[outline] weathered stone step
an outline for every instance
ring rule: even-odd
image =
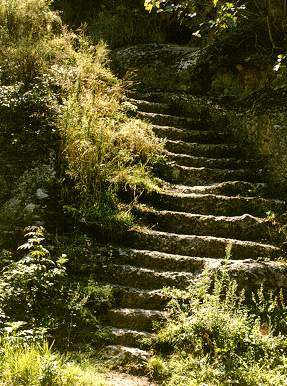
[[[166,150],[173,153],[184,154],[195,156],[218,158],[227,157],[240,156],[240,150],[238,145],[232,144],[206,144],[186,142],[178,140],[177,141],[173,140],[165,140],[165,146]]]
[[[163,269],[175,269],[189,271],[194,273],[196,279],[201,272],[205,271],[209,271],[210,275],[223,269],[225,270],[237,280],[240,285],[250,289],[251,287],[260,286],[265,283],[268,288],[278,288],[282,287],[287,288],[287,264],[279,261],[257,261],[249,259],[238,260],[230,259],[217,259],[201,257],[193,257],[148,250],[126,249],[120,249],[119,254],[125,261],[135,265],[157,267]]]
[[[247,296],[252,291],[256,291],[263,286],[265,290],[272,289],[272,291],[277,291],[283,288],[286,292],[287,286],[287,264],[284,262],[276,262],[245,260],[240,261],[232,261],[226,262],[226,264],[216,268],[214,272],[220,272],[223,268],[231,276],[229,277],[237,281],[239,288],[245,288]]]
[[[192,193],[188,194],[182,193],[167,193],[163,192],[154,194],[154,204],[162,209],[176,211],[190,212],[196,214],[207,214],[223,216],[239,216],[245,214],[249,214],[266,218],[267,212],[271,211],[277,213],[284,213],[287,204],[283,201],[272,199],[268,199],[256,197],[234,197],[212,194],[198,194]]]
[[[162,311],[128,308],[121,308],[117,309],[111,309],[107,312],[106,316],[106,320],[112,327],[129,329],[139,331],[152,332],[154,329],[154,323],[163,321],[165,318],[165,313]]]
[[[267,240],[272,244],[279,242],[282,237],[279,233],[278,227],[270,221],[247,214],[232,217],[224,216],[203,215],[171,211],[157,211],[141,205],[138,209],[137,214],[141,217],[145,224],[152,225],[154,230],[177,233],[199,235],[210,235],[218,237],[235,238],[241,240],[258,241]]]
[[[167,114],[171,113],[169,104],[160,102],[143,100],[144,99],[139,99],[129,98],[129,102],[136,106],[137,107],[139,111],[149,112],[154,113]]]
[[[182,104],[182,100],[183,94],[177,95],[179,94],[171,92],[155,91],[151,91],[142,93],[138,91],[129,91],[128,96],[134,100],[159,103],[169,105],[169,110],[165,112],[176,115],[182,115],[186,114],[184,106]],[[198,118],[202,120],[209,121],[212,125],[217,117],[217,125],[218,127],[218,122],[222,123],[227,121],[222,114],[221,118],[218,113],[220,111],[214,107],[214,112],[216,109],[216,118],[213,116],[211,116],[211,104],[207,100],[203,101],[203,99],[194,98],[194,96],[188,95],[189,103],[189,114]],[[142,111],[149,111],[143,108]],[[191,110],[191,106],[195,107]],[[149,112],[153,112],[152,110]]]
[[[175,286],[181,288],[185,287],[193,280],[194,276],[192,273],[173,271],[169,271],[157,270],[153,268],[143,268],[139,266],[125,265],[122,261],[122,264],[115,264],[101,267],[103,268],[97,272],[97,279],[114,284],[134,287],[144,289],[159,289],[165,286]]]
[[[165,190],[171,194],[175,193],[192,194],[212,194],[228,196],[244,196],[251,197],[256,196],[258,197],[267,195],[267,184],[263,183],[254,183],[243,181],[225,181],[227,182],[216,183],[204,185],[195,186],[175,185],[170,186],[166,186]]]
[[[137,90],[127,90],[126,95],[127,93],[128,98],[130,98],[134,100],[142,100],[150,102],[170,103],[169,102],[171,101],[171,97],[176,94],[170,92],[156,91],[145,91],[141,92]]]
[[[158,137],[162,138],[166,138],[172,140],[178,140],[190,142],[207,143],[228,143],[229,139],[226,134],[222,132],[210,131],[181,129],[173,127],[168,126],[152,125],[153,131]]]
[[[260,161],[251,159],[249,160],[240,159],[232,158],[211,158],[199,156],[193,156],[186,154],[181,154],[173,153],[166,151],[166,155],[169,160],[173,161],[178,164],[183,166],[198,167],[206,167],[224,169],[228,168],[233,169],[251,169],[257,167],[260,169],[258,166]]]
[[[143,331],[138,331],[125,328],[106,327],[108,331],[114,344],[129,347],[136,347],[145,348],[147,345],[147,340],[151,341],[155,339],[156,335],[157,334]]]
[[[170,126],[180,128],[184,128],[198,130],[206,130],[208,125],[201,120],[192,118],[193,117],[178,116],[166,114],[153,113],[138,111],[137,116],[141,119],[146,120],[151,123],[155,125]]]
[[[169,182],[180,184],[191,185],[202,185],[214,182],[235,181],[242,180],[247,181],[255,181],[259,182],[262,178],[262,174],[261,170],[257,171],[241,169],[234,170],[226,169],[215,169],[204,167],[198,168],[194,167],[190,167],[173,164],[168,164],[158,169],[158,173],[160,177]]]
[[[216,260],[207,258],[188,256],[149,250],[127,249],[120,249],[119,252],[121,260],[124,264],[129,264],[133,266],[152,268],[160,272],[166,273],[170,271],[172,274],[180,272],[186,272],[191,274],[189,283],[199,274],[206,268],[212,266]]]
[[[105,348],[101,350],[101,358],[111,360],[118,366],[119,365],[129,364],[131,363],[136,367],[142,368],[146,366],[148,362],[152,355],[151,352],[137,348],[138,347],[131,347],[119,345],[110,345],[105,347]]]
[[[232,239],[209,236],[182,235],[145,229],[139,229],[130,232],[130,241],[132,245],[136,245],[137,248],[154,250],[157,251],[182,255],[193,256],[200,256],[218,259],[223,259],[226,255],[226,249],[231,246],[231,255],[232,259],[256,259],[260,257],[269,258],[273,259],[279,256],[280,249],[271,245],[248,241],[244,241]]]
[[[163,309],[166,304],[167,299],[161,290],[146,290],[141,288],[137,288],[117,285],[112,285],[116,305],[122,308],[132,308],[155,309]],[[132,262],[132,259],[129,260]]]

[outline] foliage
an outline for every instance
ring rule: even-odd
[[[221,34],[227,30],[231,32],[239,33],[241,40],[246,40],[247,34],[253,40],[254,48],[265,47],[276,49],[285,50],[286,40],[286,30],[285,25],[287,15],[287,11],[285,2],[272,3],[270,0],[259,1],[255,0],[246,1],[238,0],[231,1],[221,0],[206,0],[202,1],[198,0],[181,0],[177,2],[170,0],[146,0],[145,5],[146,9],[151,12],[155,8],[158,13],[165,12],[175,14],[181,21],[191,28],[193,35],[199,37],[207,35],[210,38]]]
[[[163,356],[156,356],[151,360],[150,365],[151,372],[157,377],[165,380],[164,385],[199,385],[203,384],[222,385],[237,384],[249,386],[263,384],[282,385],[286,379],[287,369],[287,349],[285,336],[279,334],[275,336],[273,330],[273,322],[286,316],[286,304],[280,309],[278,299],[274,296],[268,300],[260,293],[260,315],[251,312],[247,305],[244,305],[244,293],[239,293],[236,283],[232,281],[225,275],[216,279],[211,290],[209,276],[204,276],[187,292],[173,291],[170,304],[171,318],[159,333],[156,345],[158,351],[161,351]],[[262,307],[267,311],[268,319],[264,313]]]
[[[90,21],[89,31],[92,38],[96,41],[103,39],[113,48],[153,42],[154,43],[163,43],[165,39],[166,35],[163,21],[157,17],[149,17],[144,13],[143,6],[138,7],[132,6],[118,5],[111,10],[104,8]]]
[[[0,280],[1,295],[0,300],[1,309],[0,316],[0,328],[4,329],[7,323],[16,323],[22,321],[26,329],[44,328],[49,337],[52,333],[54,338],[61,338],[62,348],[65,343],[68,347],[76,341],[83,343],[88,342],[98,342],[101,333],[98,318],[99,313],[111,306],[112,298],[112,291],[108,286],[104,287],[97,286],[93,280],[80,281],[67,276],[66,265],[68,260],[65,254],[54,258],[44,245],[44,229],[40,227],[29,227],[27,234],[27,242],[19,247],[19,251],[25,251],[25,256],[19,259],[12,255],[6,257],[6,266],[2,269]]]
[[[211,29],[218,31],[223,29],[236,27],[239,12],[245,9],[245,6],[238,1],[233,2],[213,0],[213,1],[206,0],[202,1],[194,0],[190,0],[175,2],[167,0],[145,0],[145,7],[150,13],[154,7],[159,12],[165,12],[175,14],[183,22],[194,29],[193,36],[201,37],[202,32],[207,32]]]
[[[143,6],[143,0],[123,0],[111,1],[103,0],[96,3],[90,0],[83,2],[72,0],[56,0],[52,5],[57,9],[61,10],[63,20],[70,25],[79,27],[85,23],[89,34],[96,43],[102,40],[106,41],[111,48],[115,48],[142,43],[156,42],[159,43],[163,42],[165,37],[165,24],[159,17],[150,17],[146,13]]]
[[[65,386],[104,386],[105,382],[103,378],[91,364],[82,363],[79,365],[74,361],[66,359],[58,354],[53,352],[46,342],[42,343],[35,343],[27,345],[17,344],[11,343],[9,333],[0,340],[1,357],[0,364],[0,381],[2,386],[14,385]],[[16,331],[13,337],[17,336]]]
[[[63,25],[58,13],[51,10],[49,1],[26,0],[19,2],[10,0],[0,2],[0,19],[1,23],[0,38],[1,45],[0,60],[0,104],[1,130],[3,134],[3,143],[8,143],[9,154],[20,156],[25,160],[26,167],[38,166],[39,161],[49,162],[55,159],[56,172],[61,188],[61,204],[79,212],[79,218],[84,213],[92,220],[113,223],[115,217],[128,219],[125,224],[131,223],[131,219],[118,208],[120,203],[119,192],[124,188],[133,190],[154,189],[156,184],[152,177],[152,168],[162,150],[162,145],[155,137],[149,125],[128,117],[121,105],[124,94],[123,84],[114,76],[109,68],[108,51],[105,44],[101,42],[96,47],[82,32],[74,33],[68,31]],[[3,186],[4,193],[12,189],[8,186]],[[56,154],[60,153],[60,161]]]

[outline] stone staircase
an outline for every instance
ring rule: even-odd
[[[136,209],[137,216],[141,218],[141,225],[128,233],[125,248],[118,248],[111,263],[104,266],[99,274],[101,280],[112,285],[115,291],[115,307],[108,311],[105,321],[114,339],[114,346],[110,347],[114,355],[120,351],[138,356],[142,355],[146,358],[149,354],[144,351],[146,338],[154,338],[154,326],[165,318],[166,295],[162,291],[163,287],[187,288],[206,268],[212,272],[219,270],[224,265],[233,276],[237,278],[241,286],[256,288],[262,284],[271,287],[287,287],[287,270],[284,265],[273,261],[280,256],[280,236],[276,224],[266,218],[267,212],[282,213],[286,210],[285,202],[268,197],[268,192],[261,160],[248,158],[240,148],[221,127],[217,128],[205,118],[198,120],[190,117],[176,116],[173,106],[168,103],[168,95],[160,92],[152,92],[144,94],[133,93],[130,100],[138,109],[138,117],[150,122],[156,135],[164,139],[168,163],[158,170],[158,175],[166,181],[165,187],[162,191],[145,198],[145,203],[139,204]],[[225,258],[228,249],[229,259]]]

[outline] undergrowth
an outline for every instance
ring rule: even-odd
[[[55,8],[61,10],[62,14],[63,20],[74,27],[78,27],[85,23],[91,36],[94,41],[104,40],[108,43],[110,47],[115,48],[143,43],[162,43],[166,38],[166,26],[167,22],[166,18],[160,18],[154,15],[149,15],[144,8],[144,2],[141,0],[103,0],[96,3],[92,1],[88,0],[81,2],[74,0],[55,0],[54,5]]]
[[[28,344],[23,343],[17,335],[16,330],[12,334],[7,332],[0,342],[1,355],[0,366],[0,381],[3,386],[17,385],[66,386],[104,386],[106,383],[103,376],[92,363],[86,363],[83,361],[80,365],[74,360],[64,357],[53,351],[46,342],[42,343],[39,342]]]
[[[155,138],[150,125],[128,116],[121,102],[124,98],[124,85],[114,76],[109,68],[108,51],[105,42],[100,42],[96,45],[82,32],[72,33],[64,26],[58,13],[50,9],[51,2],[47,0],[25,0],[18,2],[11,0],[2,0],[0,4],[0,40],[1,44],[0,61],[0,105],[2,139],[10,154],[21,155],[26,167],[44,162],[55,165],[60,195],[54,194],[68,215],[82,222],[89,221],[119,225],[126,229],[132,222],[129,208],[120,207],[120,193],[125,190],[137,193],[145,189],[150,190],[157,189],[157,183],[152,174],[152,167],[157,162],[162,150],[162,144]],[[18,224],[23,219],[18,218]]]
[[[244,293],[239,291],[237,285],[226,275],[217,278],[211,288],[209,275],[203,275],[194,286],[185,292],[175,290],[169,293],[171,300],[169,305],[170,317],[168,322],[159,332],[155,347],[157,354],[151,359],[149,366],[151,374],[165,385],[197,386],[202,385],[239,385],[243,386],[274,385],[282,385],[286,383],[287,367],[287,348],[286,331],[283,327],[286,317],[287,307],[282,294],[265,295],[263,290],[259,290],[253,298],[253,306],[246,304]]]

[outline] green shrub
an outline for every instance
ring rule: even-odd
[[[29,239],[18,249],[26,251],[24,257],[17,258],[16,256],[6,254],[6,263],[0,276],[0,329],[5,330],[7,323],[17,325],[20,320],[27,329],[44,329],[47,334],[57,339],[57,344],[61,342],[62,349],[65,346],[69,347],[76,343],[97,343],[106,336],[101,330],[98,316],[111,306],[113,298],[112,291],[109,286],[99,286],[91,279],[82,280],[67,275],[66,266],[68,259],[64,254],[59,258],[54,258],[44,245],[44,229],[40,227],[31,227],[26,235]]]
[[[283,385],[287,374],[287,350],[286,337],[280,334],[275,336],[273,332],[272,317],[267,322],[244,305],[244,294],[238,294],[236,283],[231,281],[227,277],[215,279],[214,289],[210,290],[210,283],[208,277],[204,277],[187,293],[174,292],[170,304],[172,316],[167,324],[159,333],[156,345],[157,349],[163,353],[163,358],[154,357],[150,363],[151,372],[156,376],[165,380],[166,385],[199,385],[203,384],[220,385],[238,384],[249,386],[262,384]]]

